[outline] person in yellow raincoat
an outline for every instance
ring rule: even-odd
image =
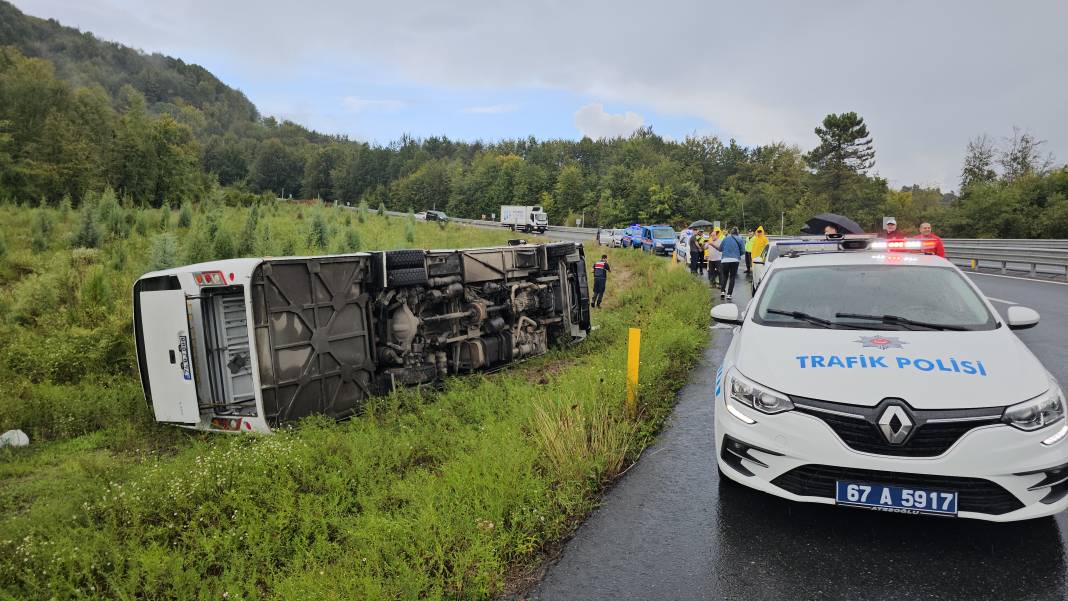
[[[752,244],[751,255],[754,258],[759,257],[769,242],[768,238],[766,236],[762,226],[757,228]]]

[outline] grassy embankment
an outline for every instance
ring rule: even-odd
[[[191,259],[199,246],[225,251],[227,233],[211,234],[212,219],[239,244],[249,210],[217,208],[184,216],[122,210],[124,222],[95,251],[69,250],[67,240],[83,221],[78,212],[51,211],[52,228],[44,249],[34,239],[41,211],[2,207],[4,253],[0,265],[0,430],[20,426],[34,438],[30,448],[0,450],[0,596],[19,598],[399,598],[485,598],[500,590],[508,569],[537,562],[540,552],[590,509],[597,493],[644,445],[666,415],[687,368],[706,338],[708,292],[693,277],[658,260],[625,251],[612,254],[617,274],[604,308],[595,312],[596,329],[588,342],[492,375],[455,379],[437,393],[408,392],[371,402],[364,416],[341,424],[309,419],[289,432],[268,436],[204,436],[155,425],[141,397],[133,369],[127,293],[134,278],[162,254]],[[253,231],[257,254],[316,253],[325,249],[471,246],[502,241],[508,233],[420,223],[307,208],[281,207],[262,210]],[[626,328],[643,327],[641,416],[629,421],[622,412]],[[179,243],[176,254],[158,234],[162,218]],[[324,244],[317,223],[328,225]]]

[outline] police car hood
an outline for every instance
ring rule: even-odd
[[[1004,326],[990,331],[877,331],[774,327],[747,322],[742,335],[736,340],[735,365],[744,376],[786,394],[843,403],[874,406],[887,397],[902,398],[914,408],[972,408],[1008,405],[1035,397],[1050,388],[1046,370],[1021,341]]]

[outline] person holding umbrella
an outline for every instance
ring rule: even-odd
[[[863,234],[865,230],[853,220],[838,214],[830,213],[821,213],[807,220],[801,231],[802,233],[812,235],[826,235],[830,233],[841,234]],[[833,232],[829,231],[828,227],[833,228]]]

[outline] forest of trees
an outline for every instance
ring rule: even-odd
[[[454,216],[476,217],[496,213],[502,204],[542,204],[554,223],[572,223],[581,216],[588,225],[611,226],[639,221],[682,224],[701,217],[736,224],[795,232],[808,216],[827,210],[849,215],[868,228],[876,228],[884,215],[894,215],[908,232],[924,219],[936,224],[936,231],[950,237],[1068,237],[1068,169],[1042,153],[1042,140],[1017,128],[999,141],[984,134],[969,142],[963,162],[959,195],[911,185],[896,190],[871,172],[876,160],[875,143],[862,117],[850,112],[829,115],[815,128],[821,144],[808,152],[782,143],[748,147],[714,137],[663,138],[647,127],[617,139],[456,141],[443,137],[403,138],[385,147],[317,133],[294,123],[261,116],[249,100],[200,67],[159,55],[148,55],[56,23],[30,17],[0,0],[0,201],[76,205],[86,196],[111,188],[129,205],[176,207],[209,194],[221,194],[235,202],[247,202],[259,195],[320,199],[403,210],[442,209]]]

